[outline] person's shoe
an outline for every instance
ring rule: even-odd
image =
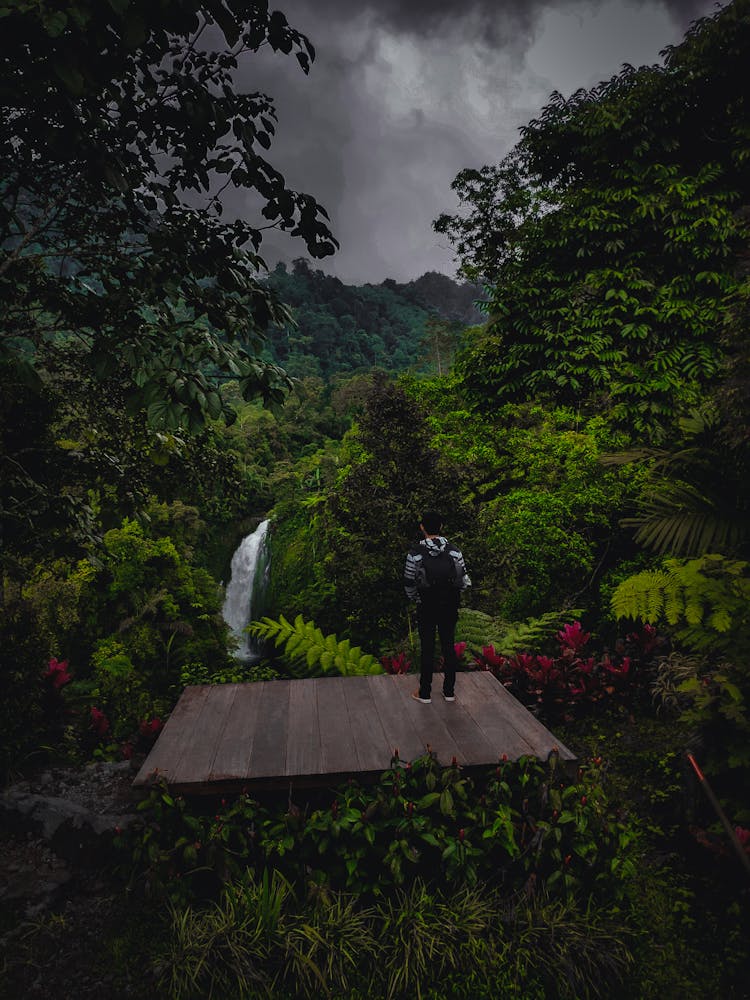
[[[425,698],[420,697],[419,691],[417,690],[412,693],[412,698],[422,704],[431,704],[431,697]]]
[[[443,697],[446,702],[455,702],[455,695],[448,695],[444,693],[443,692]]]

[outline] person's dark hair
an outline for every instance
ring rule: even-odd
[[[421,523],[428,534],[438,534],[442,526],[442,518],[436,511],[426,511],[421,518]]]

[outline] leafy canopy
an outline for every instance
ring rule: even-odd
[[[276,112],[268,95],[239,90],[236,81],[243,62],[263,46],[294,56],[306,73],[315,54],[310,42],[265,4],[228,0],[147,0],[37,4],[23,0],[0,0],[0,27],[4,40],[0,63],[0,294],[5,305],[0,341],[0,364],[12,380],[45,378],[49,357],[63,348],[101,380],[114,375],[127,387],[132,410],[146,407],[155,427],[198,429],[208,417],[232,416],[220,392],[223,377],[236,377],[246,399],[259,394],[267,402],[280,402],[288,381],[281,370],[258,359],[267,325],[288,320],[288,313],[258,276],[265,266],[259,252],[264,229],[275,226],[301,238],[314,258],[332,253],[337,245],[327,226],[325,212],[310,195],[291,191],[278,171],[264,156],[275,130]],[[222,219],[221,193],[228,187],[247,192],[260,214],[256,221]]]

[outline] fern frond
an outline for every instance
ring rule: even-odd
[[[501,642],[510,624],[502,619],[474,609],[460,608],[456,632],[456,638],[460,641],[465,641],[471,651],[480,651],[483,646],[492,644],[496,646]]]
[[[611,599],[611,607],[617,618],[640,618],[647,622],[659,621],[664,606],[665,592],[671,592],[673,602],[677,603],[677,598],[674,594],[674,588],[670,586],[670,575],[663,571],[643,571],[622,581],[615,590]]]
[[[730,560],[719,554],[708,554],[691,560],[669,559],[665,561],[664,570],[641,572],[622,581],[611,596],[611,607],[617,618],[638,618],[656,625],[661,619],[678,628],[677,637],[688,647],[699,651],[732,647],[734,655],[742,655],[750,646],[750,580],[748,576],[748,563]]]
[[[708,622],[709,626],[716,631],[723,632],[729,631],[732,624],[732,620],[730,615],[727,610],[722,608],[714,611],[711,615]]]
[[[701,624],[703,620],[703,603],[695,599],[691,599],[686,604],[684,613],[687,624],[691,626],[697,626]]]
[[[671,625],[677,624],[683,616],[685,608],[684,601],[684,594],[680,588],[674,588],[665,590],[664,599],[664,615],[667,622]]]
[[[478,654],[484,646],[492,645],[497,653],[510,657],[515,653],[537,649],[565,625],[578,618],[584,613],[582,609],[571,609],[563,611],[548,612],[537,618],[531,618],[524,622],[509,622],[473,609],[460,609],[457,630],[457,637],[466,642],[469,649]]]
[[[362,651],[360,647],[352,647],[348,639],[339,642],[335,635],[324,636],[321,630],[312,622],[305,621],[300,614],[296,617],[293,626],[281,614],[278,621],[265,617],[250,624],[248,631],[257,638],[274,643],[277,648],[282,650],[290,665],[302,664],[306,675],[318,667],[323,673],[335,671],[344,676],[373,674],[382,672],[383,668],[375,657]]]

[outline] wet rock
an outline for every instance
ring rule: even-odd
[[[81,864],[97,864],[103,860],[118,829],[125,829],[135,818],[135,800],[131,792],[132,772],[129,762],[115,763],[92,763],[81,769],[62,769],[45,772],[35,778],[16,783],[0,795],[0,825],[11,832],[41,837],[61,858]]]
[[[154,976],[137,961],[128,960],[128,970],[114,972],[101,957],[101,935],[118,935],[129,919],[127,894],[119,877],[113,873],[112,862],[120,859],[110,850],[116,826],[125,827],[135,819],[137,799],[130,790],[135,771],[129,763],[97,762],[80,768],[49,768],[15,783],[0,795],[0,965],[0,996],[14,999],[26,997],[52,1000],[73,997],[83,1000],[105,997],[114,1000],[156,992]]]
[[[28,837],[21,839],[4,839],[1,846],[2,852],[0,859],[0,909],[7,913],[12,912],[21,914],[27,919],[32,919],[56,904],[63,898],[73,878],[73,873],[67,862],[56,856],[49,846],[41,840]]]
[[[48,842],[59,856],[79,862],[100,860],[101,853],[107,850],[117,829],[125,827],[135,819],[134,814],[94,813],[87,807],[61,797],[26,793],[11,789],[0,798],[0,821],[8,830],[16,832],[28,832],[41,837]]]

